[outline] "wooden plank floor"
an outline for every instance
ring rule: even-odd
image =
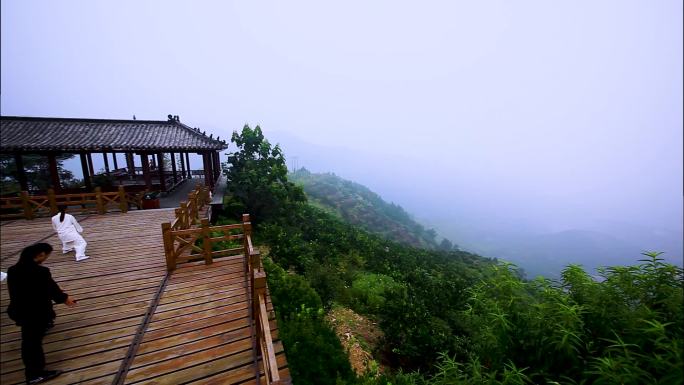
[[[74,308],[56,304],[57,317],[55,326],[43,340],[49,369],[63,369],[65,373],[49,384],[113,384],[133,343],[138,348],[124,378],[126,384],[256,384],[251,327],[248,316],[247,293],[243,256],[219,259],[208,267],[200,262],[181,265],[168,279],[145,331],[136,338],[139,329],[166,275],[160,224],[173,218],[173,210],[147,210],[122,214],[92,215],[78,218],[84,228],[84,237],[88,243],[87,253],[92,258],[75,263],[73,252],[62,256],[60,242],[52,231],[48,218],[29,221],[19,220],[3,224],[0,239],[0,269],[4,271],[16,261],[22,248],[36,241],[51,243],[55,250],[45,265],[50,267],[54,278],[66,292],[78,299],[79,305]],[[9,385],[23,383],[23,365],[20,358],[20,330],[7,316],[8,293],[4,281],[0,286],[0,383]],[[271,325],[281,376],[289,378],[285,357],[274,319]]]

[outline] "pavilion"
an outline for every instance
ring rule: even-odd
[[[51,187],[58,193],[68,193],[60,182],[56,156],[62,154],[77,154],[80,158],[85,188],[89,191],[93,190],[93,176],[97,175],[93,165],[93,153],[103,157],[105,174],[130,191],[168,191],[192,176],[199,174],[209,188],[213,189],[221,173],[219,151],[227,148],[226,142],[181,123],[178,116],[169,115],[166,121],[63,118],[0,116],[0,153],[14,155],[18,173],[18,181],[22,191],[29,191],[22,159],[24,155],[39,155],[47,157],[51,178]],[[190,153],[202,155],[203,171],[190,170]],[[124,154],[126,165],[119,165],[116,153]],[[135,167],[134,156],[139,156],[142,167]],[[171,168],[165,165],[165,154],[169,154]],[[178,168],[177,156],[181,160]]]

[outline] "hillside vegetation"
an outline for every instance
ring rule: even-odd
[[[224,216],[235,217],[246,211],[254,215],[256,241],[269,247],[269,258],[265,260],[270,291],[278,319],[279,331],[286,353],[294,384],[681,384],[683,369],[683,269],[664,263],[657,253],[647,253],[638,266],[612,267],[601,270],[601,280],[595,280],[578,266],[567,266],[560,280],[521,280],[515,267],[457,250],[443,251],[409,246],[362,229],[309,202],[301,187],[288,180],[284,157],[278,146],[271,146],[258,128],[246,127],[231,138],[239,150],[229,158],[228,187],[232,195]],[[391,370],[381,374],[371,369],[364,376],[355,374],[326,314],[341,305],[379,324],[383,337],[373,356]]]
[[[347,222],[384,237],[408,245],[434,249],[440,246],[445,249],[449,249],[453,247],[450,241],[443,242],[439,245],[436,239],[437,234],[434,229],[426,229],[412,218],[401,206],[384,201],[380,196],[364,186],[342,178],[332,173],[312,173],[303,168],[288,175],[289,180],[303,187],[310,203],[326,209],[340,217]]]

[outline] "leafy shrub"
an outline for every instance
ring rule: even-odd
[[[345,352],[330,325],[325,321],[321,299],[302,277],[294,274],[289,274],[266,258],[264,262],[267,274],[271,296],[278,316],[279,334],[283,342],[287,356],[289,369],[294,383],[299,384],[335,384],[349,382],[353,382],[355,378]]]
[[[351,289],[351,294],[354,307],[359,312],[366,313],[377,314],[384,305],[390,293],[400,289],[402,286],[389,276],[381,274],[366,273],[362,273],[358,278],[353,281]]]

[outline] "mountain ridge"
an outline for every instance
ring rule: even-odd
[[[311,203],[332,213],[351,224],[359,226],[364,229],[404,244],[431,249],[451,250],[454,246],[449,240],[443,239],[440,244],[437,240],[437,232],[431,228],[427,228],[414,219],[410,214],[399,205],[392,202],[387,202],[378,194],[361,184],[340,177],[333,173],[312,173],[303,167],[289,174],[289,179],[303,188]]]

